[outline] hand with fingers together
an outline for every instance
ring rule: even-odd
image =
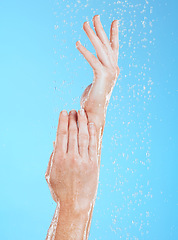
[[[107,108],[111,95],[120,71],[118,65],[118,53],[119,49],[118,28],[118,23],[116,19],[111,23],[110,36],[109,40],[102,26],[99,16],[95,14],[93,21],[96,35],[87,21],[83,24],[83,28],[96,51],[97,58],[91,53],[77,40],[76,47],[89,63],[93,69],[94,76],[93,81],[85,90],[81,98],[81,108],[85,111],[81,111],[81,114],[77,114],[76,111],[72,111],[68,114],[60,114],[56,139],[53,152],[51,155],[46,174],[46,178],[53,198],[57,203],[57,207],[47,235],[46,240],[67,240],[71,239],[80,240],[88,240],[92,216],[97,190],[100,166],[101,146]],[[77,118],[79,126],[77,126]]]
[[[88,213],[95,202],[97,190],[99,173],[98,169],[96,135],[96,129],[94,123],[88,123],[87,116],[82,108],[77,115],[76,110],[71,110],[68,117],[67,111],[63,111],[60,113],[58,126],[55,145],[45,176],[52,194],[53,198],[57,203],[58,213],[54,218],[53,224],[50,226],[53,227],[56,223],[56,228],[53,232],[54,238],[56,240],[79,239],[83,239],[86,231],[86,227],[88,223]],[[49,240],[50,228],[47,235]],[[77,120],[79,125],[77,127]]]

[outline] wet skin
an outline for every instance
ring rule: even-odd
[[[55,218],[56,230],[51,234],[55,234],[55,240],[60,239],[60,240],[75,239],[82,239],[86,232],[86,228],[88,224],[88,214],[90,211],[92,206],[95,202],[98,184],[98,174],[97,147],[96,128],[93,123],[88,124],[88,120],[84,110],[82,108],[77,115],[76,110],[71,110],[68,117],[67,111],[63,111],[60,113],[55,145],[53,153],[49,163],[47,171],[45,175],[53,198],[58,204],[57,208],[58,208],[56,219]],[[75,238],[77,234],[78,238]],[[77,124],[77,119],[78,121],[78,127]]]
[[[46,239],[53,239],[48,235],[55,235],[55,240],[80,239],[88,239],[94,205],[98,183],[97,176],[99,176],[101,149],[102,139],[105,122],[107,108],[111,94],[120,72],[118,65],[119,42],[118,35],[118,27],[117,20],[114,20],[111,25],[110,34],[110,40],[108,39],[97,14],[93,18],[93,23],[96,34],[94,32],[87,22],[83,23],[83,28],[95,49],[97,57],[96,57],[91,53],[78,41],[75,43],[77,48],[89,63],[93,70],[94,76],[93,81],[85,90],[81,98],[81,106],[85,111],[88,123],[94,123],[96,127],[94,135],[95,135],[95,147],[92,147],[96,158],[95,165],[91,164],[90,157],[82,157],[80,149],[83,143],[90,148],[91,142],[86,143],[87,139],[86,132],[83,136],[83,140],[80,140],[80,132],[83,132],[82,128],[87,129],[85,120],[85,126],[79,123],[79,128],[76,132],[76,117],[71,118],[71,113],[69,114],[68,129],[65,126],[66,131],[61,131],[62,118],[59,118],[59,122],[56,140],[54,146],[54,150],[51,156],[46,174],[46,179],[49,185],[53,198],[57,203],[61,202],[60,211],[58,206],[52,222]],[[83,184],[77,184],[78,179],[84,180]],[[91,139],[91,133],[88,127],[88,139]],[[86,179],[82,176],[82,172],[88,174]],[[85,147],[85,152],[90,156],[89,152]],[[75,167],[73,172],[69,166]],[[75,131],[70,127],[71,126],[75,127]],[[54,162],[53,167],[50,163]],[[66,188],[61,187],[65,184]],[[78,116],[80,122],[80,113]],[[57,233],[55,226],[56,221]],[[69,227],[73,225],[73,229]],[[66,170],[68,173],[64,174]],[[74,136],[71,138],[68,136]],[[68,194],[66,191],[68,188]]]
[[[98,163],[100,167],[100,161],[102,140],[108,103],[120,72],[118,64],[119,46],[119,42],[118,21],[114,20],[111,25],[110,32],[110,39],[108,39],[106,34],[101,23],[99,16],[95,15],[93,18],[95,33],[87,22],[83,23],[83,28],[89,39],[94,47],[96,52],[97,58],[90,52],[78,41],[76,43],[77,48],[89,63],[93,70],[94,76],[93,81],[85,90],[81,98],[81,107],[84,108],[87,114],[89,121],[94,122],[96,126],[97,134],[97,141]],[[87,239],[89,235],[89,232],[94,205],[93,204],[89,217],[87,232]]]
[[[81,107],[85,109],[89,118],[92,122],[93,118],[98,129],[99,128],[104,125],[107,104],[108,104],[112,91],[120,72],[118,65],[119,44],[118,31],[118,27],[117,20],[113,21],[111,25],[110,34],[110,40],[108,39],[106,34],[103,28],[98,14],[93,17],[93,23],[96,35],[88,23],[88,22],[83,23],[83,28],[88,37],[95,49],[97,57],[96,57],[90,52],[78,41],[76,43],[77,48],[89,63],[93,70],[94,76],[93,81],[85,90],[81,98]]]

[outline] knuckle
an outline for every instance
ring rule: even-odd
[[[82,164],[82,168],[84,171],[88,171],[89,169],[90,167],[91,169],[91,163],[88,161],[83,161]]]
[[[93,62],[97,65],[99,64],[98,59],[92,54],[91,53],[91,58]]]
[[[81,132],[80,137],[82,141],[81,143],[82,145],[83,140],[85,142],[89,140],[89,137],[87,133],[82,133]]]
[[[72,127],[68,130],[70,131],[70,135],[74,135],[73,136],[77,134],[77,128]]]
[[[81,153],[82,150],[83,153],[86,152],[87,149],[86,144],[81,144],[79,147]]]
[[[66,135],[67,133],[67,129],[63,128],[61,128],[58,133],[58,135]]]
[[[90,150],[93,152],[97,151],[97,149],[96,144],[92,143],[90,146]]]
[[[79,158],[78,154],[74,152],[75,153],[72,153],[70,157],[72,165],[73,164],[77,164],[79,162]]]
[[[56,157],[55,162],[58,166],[59,165],[61,164],[61,160],[62,162],[65,158],[65,153],[62,151],[56,151],[56,156],[54,157]]]
[[[88,151],[88,147],[87,149],[86,146],[82,145],[80,146],[79,147],[79,152],[80,156],[84,157],[84,155],[85,157]]]
[[[87,22],[86,20],[83,24],[83,29],[84,29],[87,23]]]
[[[80,118],[79,131],[82,131],[85,126],[86,128],[87,122],[87,118],[85,114],[84,116],[83,116]]]

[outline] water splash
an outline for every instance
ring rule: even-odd
[[[153,16],[154,10],[153,5],[153,0],[148,1],[139,0],[135,3],[129,0],[119,1],[100,1],[99,3],[90,1],[77,1],[73,2],[64,0],[56,3],[54,14],[56,21],[54,24],[54,33],[55,45],[54,52],[56,59],[54,88],[57,100],[56,103],[56,114],[65,107],[72,108],[79,108],[80,104],[80,97],[83,91],[92,81],[92,72],[88,63],[79,52],[74,50],[76,41],[80,40],[84,46],[96,56],[95,52],[92,45],[86,36],[82,28],[84,21],[92,21],[92,17],[96,14],[100,14],[103,26],[108,36],[111,22],[117,18],[119,21],[119,39],[120,37],[119,60],[120,74],[112,95],[113,96],[109,96],[110,102],[107,109],[106,131],[110,129],[106,140],[103,138],[103,143],[101,169],[106,179],[101,178],[98,193],[97,202],[106,197],[106,193],[112,197],[108,201],[108,209],[102,209],[110,219],[111,224],[106,228],[105,233],[111,230],[112,234],[112,239],[116,238],[131,239],[138,239],[149,234],[149,219],[151,214],[147,206],[148,201],[152,198],[152,189],[150,185],[149,180],[151,141],[150,131],[151,127],[151,113],[148,105],[154,96],[152,92],[153,84],[151,76],[151,48],[154,44],[153,28],[154,22]],[[99,216],[94,219],[93,228],[101,240],[102,238],[101,232],[102,226]],[[106,161],[105,156],[109,156],[110,162]],[[70,98],[66,100],[66,92]],[[105,150],[107,145],[109,153]],[[56,125],[56,117],[53,124]]]

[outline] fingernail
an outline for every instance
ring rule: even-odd
[[[80,115],[83,116],[85,115],[84,109],[80,109]]]
[[[90,122],[89,124],[89,128],[94,128],[94,123]]]
[[[79,41],[78,39],[76,46],[77,48],[80,44],[81,45],[80,39]]]
[[[71,113],[73,115],[77,114],[76,113],[76,111],[75,110],[71,110],[70,114]]]
[[[63,116],[67,116],[68,115],[66,110],[63,110],[62,113]]]
[[[100,15],[97,15],[97,17],[100,21]]]

